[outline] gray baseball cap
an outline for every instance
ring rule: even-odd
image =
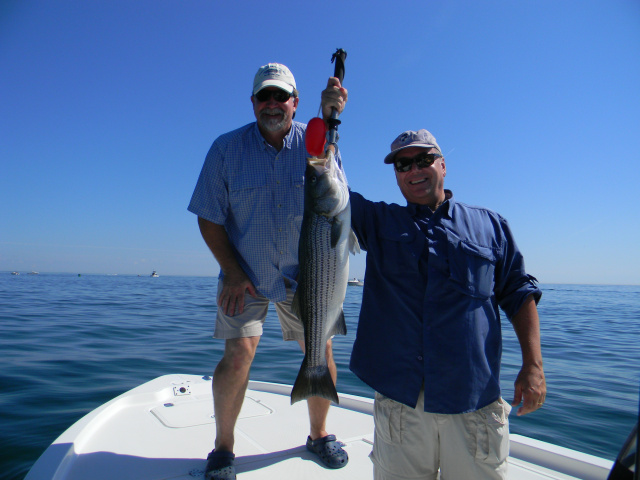
[[[440,154],[442,154],[441,150],[437,143],[435,137],[430,132],[425,129],[421,129],[417,131],[406,131],[399,135],[391,144],[391,152],[384,158],[384,163],[388,164],[393,163],[395,155],[401,150],[411,147],[416,147],[428,149],[431,148],[436,148]]]

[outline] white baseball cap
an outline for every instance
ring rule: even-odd
[[[276,63],[270,63],[261,67],[260,67],[254,78],[253,87],[253,93],[254,95],[262,89],[271,86],[279,88],[290,94],[296,90],[296,85],[295,80],[290,70],[284,65]]]

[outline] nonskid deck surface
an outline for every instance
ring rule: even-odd
[[[148,382],[118,397],[90,413],[61,435],[36,463],[25,480],[115,480],[170,480],[204,478],[205,457],[213,447],[215,432],[210,378],[191,375],[167,375]],[[340,395],[340,406],[332,406],[327,423],[328,430],[344,443],[349,456],[348,466],[336,470],[326,469],[315,456],[306,450],[305,443],[309,428],[306,401],[290,405],[290,386],[258,382],[250,382],[235,433],[236,468],[239,480],[302,479],[373,479],[373,465],[368,457],[373,441],[372,400],[348,395]],[[514,480],[567,479],[577,478],[606,479],[609,462],[585,455],[585,459],[602,462],[601,469],[580,470],[582,462],[564,458],[579,453],[564,449],[551,460],[545,448],[551,445],[513,435],[512,450],[518,450],[520,458],[510,459],[509,478]],[[572,461],[578,466],[566,472],[576,476],[559,473],[553,465]]]

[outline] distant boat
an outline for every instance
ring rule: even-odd
[[[155,269],[150,276],[156,278],[160,276],[156,273]]]
[[[27,274],[32,275],[38,275],[39,273],[40,272],[32,271],[31,272]]]
[[[13,275],[20,275],[20,273],[16,271],[10,273]]]
[[[351,286],[363,286],[364,284],[365,283],[355,277],[352,279],[348,280],[348,285]]]

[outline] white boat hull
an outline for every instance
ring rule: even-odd
[[[48,448],[30,470],[25,480],[167,480],[203,479],[206,456],[213,447],[215,432],[210,379],[192,375],[167,375],[153,380],[123,394],[86,415],[67,430]],[[316,457],[307,451],[304,444],[308,433],[308,415],[306,401],[290,405],[289,394],[292,386],[261,382],[250,382],[236,429],[236,464],[239,480],[300,479],[373,479],[373,467],[368,457],[373,441],[373,400],[340,393],[340,405],[331,408],[328,423],[330,430],[344,443],[350,459],[346,468],[334,470],[324,468]],[[509,478],[514,480],[565,479],[605,480],[613,462],[516,435],[512,435]]]

